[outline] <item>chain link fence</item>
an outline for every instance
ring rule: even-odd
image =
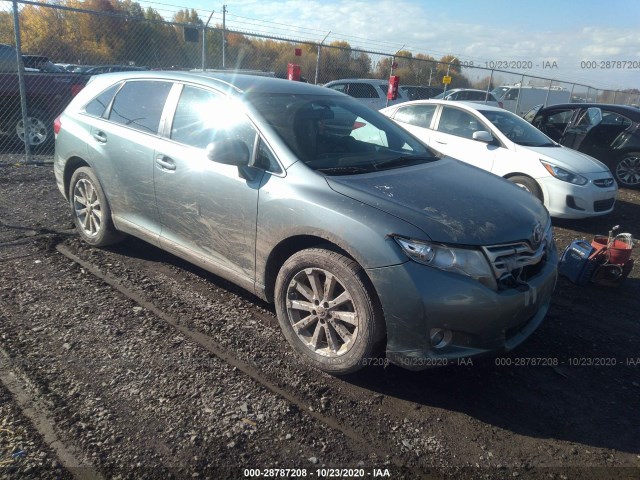
[[[194,10],[184,10],[176,13],[176,22],[168,22],[153,9],[145,10],[135,2],[103,2],[99,0],[65,0],[52,4],[21,0],[0,2],[0,141],[4,148],[24,150],[29,162],[31,152],[52,151],[53,120],[93,74],[131,69],[176,70],[206,69],[211,70],[235,69],[256,71],[282,78],[290,76],[290,64],[298,65],[302,81],[319,84],[345,78],[374,78],[385,80],[392,74],[401,77],[401,86],[433,86],[432,93],[453,88],[473,88],[504,95],[504,107],[522,115],[535,99],[540,104],[571,102],[595,102],[640,105],[640,94],[597,89],[589,86],[461,63],[452,56],[450,62],[437,61],[429,56],[401,51],[395,54],[351,48],[347,42],[308,42],[225,29],[203,22]],[[447,86],[441,82],[446,75],[452,80]]]

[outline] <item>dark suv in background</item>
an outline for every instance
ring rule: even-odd
[[[523,117],[548,136],[562,145],[579,151],[596,158],[606,164],[611,169],[619,186],[637,189],[640,185],[640,132],[638,127],[640,122],[640,109],[634,107],[593,103],[583,103],[579,104],[560,104],[543,108],[540,104]]]

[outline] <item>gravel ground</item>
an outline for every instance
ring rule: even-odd
[[[98,475],[110,478],[244,478],[244,468],[304,468],[315,477],[319,468],[363,468],[366,475],[387,468],[392,478],[640,478],[639,350],[640,273],[637,267],[621,288],[578,287],[561,278],[546,321],[526,343],[510,355],[416,373],[389,366],[372,367],[348,377],[335,378],[309,368],[293,355],[279,331],[273,308],[245,291],[134,238],[108,249],[89,249],[74,234],[68,208],[57,190],[51,166],[14,166],[18,158],[0,156],[0,343],[4,357],[1,371],[13,373],[28,393],[46,409],[34,418],[14,391],[0,386],[0,426],[19,436],[0,431],[0,477],[39,471],[46,479]],[[560,249],[576,238],[589,238],[616,225],[640,238],[640,194],[623,189],[615,213],[597,220],[556,222],[555,235]],[[47,418],[51,432],[42,431]]]

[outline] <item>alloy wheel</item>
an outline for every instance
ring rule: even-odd
[[[295,274],[287,289],[287,298],[286,305],[288,317],[294,332],[306,347],[317,354],[329,357],[337,357],[345,354],[353,346],[358,334],[359,319],[352,296],[337,277],[324,269],[316,268],[307,268]]]
[[[640,157],[635,155],[629,155],[618,162],[615,169],[616,176],[623,185],[632,186],[637,186],[640,182]]]
[[[74,212],[84,233],[90,237],[95,237],[99,232],[102,226],[102,211],[97,192],[93,185],[89,180],[82,178],[75,185],[73,193],[73,206]]]
[[[43,144],[47,139],[48,134],[47,127],[43,121],[35,117],[27,117],[26,129],[23,119],[19,120],[16,125],[16,132],[20,140],[23,142],[25,141],[25,133],[31,146],[38,146]]]

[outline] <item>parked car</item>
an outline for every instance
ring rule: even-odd
[[[609,169],[602,163],[586,155],[561,146],[518,116],[500,108],[474,103],[461,102],[453,104],[443,100],[409,102],[380,111],[390,117],[433,148],[445,154],[508,179],[531,193],[541,200],[552,216],[564,218],[582,218],[607,214],[613,210],[617,194],[617,186]]]
[[[613,105],[594,103],[582,103],[578,104],[561,104],[543,108],[540,104],[525,115],[525,119],[555,141],[567,147],[577,150],[600,160],[610,168],[618,184],[631,189],[640,187],[640,110],[630,106]]]
[[[502,104],[503,108],[519,115],[523,115],[535,106],[540,104],[547,105],[551,105],[569,102],[571,97],[571,91],[558,87],[553,87],[549,88],[528,86],[501,86],[491,91]]]
[[[95,75],[99,74],[116,72],[129,71],[139,71],[148,70],[147,67],[142,67],[126,65],[102,65],[98,66],[95,66],[78,71],[80,73],[87,75]],[[79,70],[77,69],[73,71]]]
[[[119,241],[124,233],[134,235],[232,281],[274,304],[280,325],[288,343],[312,365],[337,375],[352,372],[371,361],[385,345],[389,361],[415,370],[474,355],[509,350],[523,342],[543,321],[556,280],[557,256],[548,212],[535,198],[509,182],[453,159],[442,158],[386,117],[347,96],[322,87],[260,76],[178,72],[129,72],[96,76],[55,122],[56,142],[54,169],[58,187],[69,202],[79,237],[97,248]],[[365,128],[371,132],[358,140],[355,135]]]
[[[434,97],[442,93],[443,89],[442,87],[428,86],[400,85],[399,89],[403,95],[408,100],[416,100],[429,99]]]
[[[329,82],[323,86],[348,95],[365,104],[371,108],[378,110],[387,106],[403,102],[408,100],[405,93],[399,88],[397,99],[387,101],[388,81],[377,79],[343,79]]]
[[[492,93],[482,90],[470,89],[456,88],[441,93],[431,98],[440,99],[451,101],[461,101],[486,104],[498,107],[503,107],[502,103],[498,101]]]
[[[26,123],[22,113],[16,49],[10,45],[0,44],[0,141],[15,145],[24,144],[25,137],[34,151],[51,147],[53,140],[53,121],[87,82],[88,78],[68,73],[58,73],[58,69],[45,56],[23,55],[24,64],[32,67],[25,67],[24,82],[27,111]]]

